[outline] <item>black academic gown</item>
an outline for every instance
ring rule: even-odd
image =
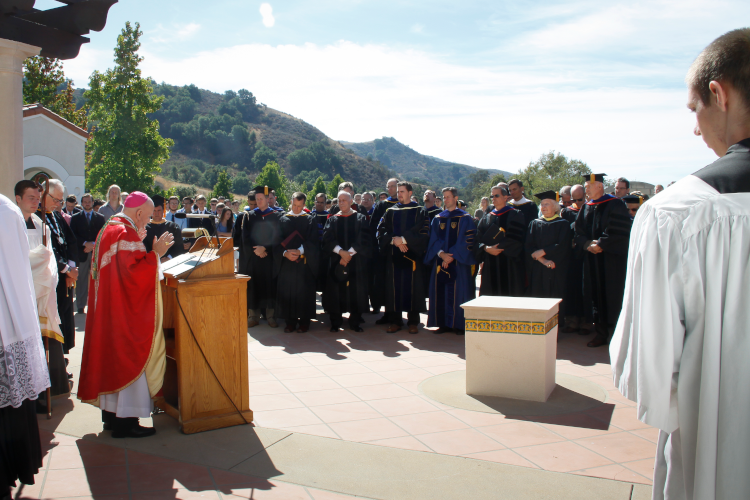
[[[424,264],[424,272],[423,276],[425,283],[425,289],[429,297],[430,289],[430,282],[432,271],[432,264]],[[435,205],[429,208],[425,208],[425,213],[429,220],[428,223],[431,227],[432,220],[439,214],[443,212],[443,210]],[[473,272],[478,272],[478,266],[474,266],[475,271]]]
[[[76,267],[78,261],[77,246],[77,241],[74,234],[59,212],[47,212],[46,217],[38,211],[37,216],[46,223],[50,230],[50,236],[58,270],[58,283],[56,291],[57,295],[58,311],[61,321],[60,327],[64,338],[63,351],[66,355],[75,345],[75,324],[73,298],[75,294],[73,287],[68,288],[66,282],[66,274],[62,272],[70,260]],[[78,305],[82,307],[86,305]]]
[[[166,232],[170,232],[174,237],[174,242],[167,252],[166,256],[173,258],[186,253],[183,242],[181,229],[176,223],[167,221],[160,223],[154,223],[153,221],[146,225],[146,236],[143,242],[147,252],[152,251],[154,237],[158,238]]]
[[[579,213],[575,223],[575,245],[584,251],[583,282],[584,304],[592,304],[592,310],[585,315],[597,325],[614,325],[619,317],[622,305],[627,267],[627,259],[630,231],[632,223],[626,204],[620,199],[608,194],[599,199],[586,203]],[[594,254],[585,250],[593,240],[598,240],[603,252],[599,254]]]
[[[583,276],[583,251],[580,247],[573,245],[569,257],[569,263],[564,295],[565,313],[568,316],[580,318],[584,317],[583,286],[582,278]],[[561,210],[561,217],[569,223],[571,228],[571,233],[574,237],[575,231],[574,225],[580,210],[571,206]]]
[[[367,283],[369,258],[372,252],[372,246],[369,228],[366,217],[361,214],[357,213],[346,216],[334,215],[328,218],[323,235],[322,253],[329,255],[326,282],[326,288],[323,294],[323,309],[333,317],[340,317],[342,313],[347,312],[351,315],[359,315],[368,309]],[[335,274],[336,267],[340,264],[340,257],[332,253],[337,245],[348,251],[351,247],[356,253],[347,266],[349,270],[347,281],[339,281]]]
[[[531,201],[518,205],[510,205],[514,208],[518,210],[523,214],[528,226],[531,221],[536,220],[539,216],[539,208],[537,204],[532,201]]]
[[[275,309],[276,295],[276,282],[273,278],[274,260],[274,247],[280,243],[280,223],[283,213],[269,208],[262,212],[257,208],[246,214],[242,226],[242,238],[244,249],[243,260],[240,264],[240,273],[249,275],[247,300],[249,309],[256,311],[262,308]],[[265,258],[259,258],[254,251],[254,246],[265,246],[267,254]]]
[[[321,251],[318,260],[318,264],[319,268],[316,274],[316,291],[321,292],[325,291],[325,285],[326,271],[328,268],[328,261],[329,256],[325,254]],[[330,213],[325,210],[319,212],[314,209],[311,213],[311,215],[315,220],[318,231],[319,248],[322,250],[323,238],[323,231]]]
[[[316,317],[316,279],[319,269],[320,242],[318,236],[317,221],[313,215],[304,212],[299,215],[288,213],[281,218],[279,244],[274,247],[274,278],[277,283],[277,317],[285,319],[289,323],[299,320],[308,322]],[[304,252],[300,258],[293,262],[283,256],[286,250],[293,250],[300,247],[285,246],[294,242],[285,242],[296,231],[300,236]]]
[[[482,218],[477,229],[477,244],[475,248],[475,255],[477,263],[484,262],[480,287],[480,295],[501,296],[524,296],[525,280],[523,260],[524,243],[524,237],[527,226],[524,216],[521,212],[506,205],[501,211],[494,211]],[[498,237],[498,248],[504,248],[503,252],[497,256],[493,256],[486,252],[487,239],[498,233],[501,229],[505,230]]]
[[[386,211],[378,226],[377,238],[380,252],[385,261],[385,302],[386,312],[427,312],[425,300],[427,295],[426,281],[424,277],[425,269],[423,262],[429,239],[429,219],[424,209],[415,202],[404,204],[399,203]],[[404,254],[397,246],[392,244],[392,237],[400,236],[405,238],[408,251]]]
[[[525,244],[530,280],[529,293],[530,297],[564,299],[572,242],[572,232],[568,221],[559,217],[550,221],[540,218],[534,220],[529,224]],[[531,259],[530,255],[538,250],[545,250],[544,259],[550,260],[555,263],[555,269],[550,269],[537,260]],[[565,318],[564,300],[560,305],[558,314],[559,318]]]
[[[369,224],[373,247],[371,272],[372,272],[370,296],[373,309],[378,312],[385,302],[385,258],[378,249],[377,232],[378,225],[388,208],[395,206],[398,202],[397,198],[390,197],[385,200],[380,200],[374,205],[373,212],[370,216],[369,220]]]

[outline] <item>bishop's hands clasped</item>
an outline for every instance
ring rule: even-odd
[[[155,236],[153,241],[152,248],[158,254],[160,258],[165,256],[170,247],[174,244],[174,235],[167,231],[158,238]]]

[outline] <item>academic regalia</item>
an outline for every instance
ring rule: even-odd
[[[750,488],[750,430],[747,421],[750,410],[750,394],[746,388],[750,375],[749,351],[750,297],[748,293],[748,266],[750,252],[750,138],[729,147],[726,154],[711,165],[681,180],[645,203],[637,212],[630,237],[624,300],[609,350],[615,384],[625,397],[637,403],[637,415],[642,422],[659,429],[653,484],[653,499],[746,499]]]
[[[528,199],[524,196],[518,201],[511,199],[508,201],[508,205],[520,211],[524,216],[527,226],[531,221],[536,220],[539,216],[539,208],[537,204],[533,201]]]
[[[320,252],[318,263],[319,268],[316,277],[316,292],[323,292],[325,289],[325,285],[326,271],[328,268],[327,258],[328,260],[329,256],[323,252]],[[315,221],[318,231],[318,235],[319,247],[322,247],[323,241],[323,231],[329,216],[329,212],[325,210],[318,212],[320,211],[312,210],[311,215]]]
[[[182,234],[181,230],[177,224],[165,220],[161,222],[157,223],[153,221],[146,225],[146,237],[143,241],[147,252],[151,252],[154,237],[158,238],[166,232],[170,232],[174,237],[174,242],[167,252],[165,256],[173,258],[186,253],[183,242]]]
[[[358,213],[362,214],[366,216],[368,215],[368,211],[363,207],[360,205],[356,203],[352,203],[351,205],[351,209]],[[332,215],[336,215],[335,214],[340,212],[340,207],[339,209],[338,205],[334,205],[329,212],[331,216]]]
[[[73,287],[67,288],[66,274],[62,272],[66,267],[77,267],[77,241],[72,231],[58,211],[47,212],[46,217],[38,211],[36,215],[45,222],[50,230],[50,237],[58,268],[58,275],[57,296],[58,310],[61,322],[61,329],[64,339],[63,350],[66,355],[75,345],[75,313],[73,303],[74,291]]]
[[[152,401],[160,393],[163,383],[166,364],[166,349],[162,324],[162,301],[160,281],[159,255],[155,251],[148,252],[140,238],[135,223],[127,216],[120,214],[111,218],[99,233],[92,256],[92,266],[82,362],[77,396],[82,401],[101,408],[105,412],[137,427],[137,418],[149,418],[153,407]],[[138,197],[139,192],[130,193],[128,200]],[[129,431],[129,426],[118,430]]]
[[[397,197],[388,197],[387,199],[377,201],[373,208],[369,221],[370,232],[372,239],[373,250],[372,254],[371,281],[370,298],[374,312],[378,312],[385,303],[385,258],[378,249],[377,234],[378,224],[387,210],[398,203]]]
[[[572,231],[567,220],[557,216],[550,221],[542,217],[534,220],[529,224],[525,242],[525,249],[528,260],[528,271],[530,279],[529,296],[541,298],[555,298],[564,299],[572,242]],[[544,250],[546,254],[542,257],[555,263],[555,268],[551,269],[543,265],[540,261],[531,259],[529,255],[538,250]],[[559,306],[559,318],[563,319],[565,315],[565,300]]]
[[[0,400],[0,495],[7,496],[17,480],[25,484],[34,484],[34,477],[42,466],[42,451],[34,399],[50,385],[37,312],[35,287],[29,262],[29,245],[26,234],[24,221],[20,209],[6,197],[0,194],[0,228],[3,236],[0,240],[0,340],[0,352],[8,353],[0,356]]]
[[[290,212],[281,217],[279,244],[274,247],[274,278],[277,282],[277,317],[285,319],[288,328],[295,329],[299,319],[300,328],[306,329],[316,314],[316,278],[319,268],[320,243],[318,237],[317,222],[313,216],[303,212],[298,216]],[[299,259],[293,262],[283,256],[286,250],[295,250],[302,248],[302,253]]]
[[[415,202],[404,204],[399,203],[387,210],[379,223],[377,235],[380,252],[385,258],[385,310],[391,317],[390,323],[398,325],[402,322],[402,312],[409,312],[409,325],[419,324],[419,313],[427,311],[425,304],[426,293],[423,275],[425,270],[422,264],[429,239],[429,220],[423,208]],[[401,237],[405,239],[408,250],[405,254],[392,242],[392,237]]]
[[[247,214],[248,216],[249,211],[244,211],[239,213],[237,219],[233,224],[232,231],[233,245],[237,248],[238,252],[237,273],[247,275],[247,266],[248,260],[245,251],[244,242],[242,236],[242,230]]]
[[[276,282],[273,278],[274,260],[274,247],[280,243],[280,222],[283,214],[268,207],[262,212],[260,208],[256,208],[245,215],[242,231],[242,236],[244,248],[244,261],[241,265],[243,272],[251,277],[248,283],[248,293],[247,297],[249,317],[259,317],[261,309],[266,309],[266,317],[275,318],[274,314],[277,290]],[[254,246],[262,246],[266,248],[267,254],[265,258],[258,257],[254,251]]]
[[[583,285],[582,279],[583,275],[583,262],[584,256],[582,247],[573,246],[569,255],[567,277],[565,281],[565,290],[563,298],[565,306],[565,314],[570,321],[563,319],[568,327],[576,328],[581,326],[581,321],[584,316]],[[570,225],[571,229],[571,237],[575,235],[574,225],[580,210],[576,204],[574,204],[561,210],[561,218],[565,219]]]
[[[341,326],[341,315],[346,312],[350,313],[349,323],[351,328],[357,329],[362,321],[361,314],[368,309],[367,283],[369,258],[372,251],[372,242],[368,224],[365,215],[350,212],[346,215],[337,214],[329,217],[324,230],[322,252],[330,255],[326,279],[326,289],[323,295],[323,309],[330,314],[332,326],[337,328]],[[346,269],[348,273],[347,277],[342,276],[340,269],[337,276],[337,269],[341,260],[335,251],[338,247],[345,250],[356,252]]]
[[[501,296],[524,296],[525,282],[523,259],[523,244],[525,231],[527,226],[523,214],[509,205],[500,210],[495,210],[483,218],[478,225],[476,244],[474,252],[477,263],[484,262],[480,287],[480,295]],[[484,251],[489,242],[491,247],[498,243],[498,247],[505,250],[497,256],[493,256]]]
[[[58,311],[56,290],[58,282],[58,276],[57,265],[51,241],[51,232],[45,228],[47,239],[45,246],[42,233],[43,225],[40,219],[33,213],[26,223],[26,228],[30,251],[29,256],[34,284],[39,321],[42,338],[46,338],[49,352],[50,392],[52,396],[69,395],[71,389],[67,373],[63,351],[64,338],[60,326],[60,320]],[[37,401],[39,405],[46,407],[46,399],[43,392]]]
[[[587,202],[580,211],[575,224],[575,243],[583,252],[584,267],[582,280],[584,304],[592,304],[592,311],[586,311],[587,321],[595,324],[597,334],[608,337],[607,326],[615,324],[621,310],[626,273],[628,246],[631,224],[629,213],[624,202],[612,195],[606,194],[600,198]],[[586,250],[593,240],[598,240],[603,253],[594,254]]]
[[[425,284],[425,289],[429,295],[431,275],[432,275],[432,263],[431,261],[428,263],[424,263],[425,268],[424,270],[423,277]],[[427,217],[430,225],[434,219],[438,215],[444,211],[436,205],[431,206],[433,207],[427,208],[425,206],[424,210]]]
[[[459,209],[451,211],[443,211],[432,220],[430,231],[430,238],[424,261],[430,268],[428,327],[465,329],[464,313],[460,305],[474,298],[476,289],[473,273],[476,263],[473,251],[476,240],[476,231],[473,219],[467,212]],[[439,255],[441,250],[452,255],[454,259],[447,268],[442,267],[443,260]]]

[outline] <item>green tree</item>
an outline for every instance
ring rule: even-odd
[[[282,168],[275,162],[268,162],[255,179],[255,185],[262,186],[267,186],[271,189],[275,190],[279,206],[284,207],[288,206],[291,195],[290,182]]]
[[[179,197],[181,203],[183,198],[188,196],[194,199],[197,194],[197,190],[196,186],[192,185],[190,186],[175,186],[175,195]]]
[[[88,99],[87,106],[90,120],[94,126],[92,134],[87,144],[88,162],[87,168],[88,180],[88,189],[105,193],[108,185],[117,183],[125,191],[146,190],[153,186],[155,176],[160,170],[159,166],[168,159],[173,141],[160,136],[158,120],[149,119],[148,114],[158,111],[164,98],[153,94],[150,79],[142,77],[139,65],[143,58],[138,55],[142,33],[138,22],[134,27],[128,21],[118,38],[115,50],[115,67],[103,73],[96,71],[90,76],[89,89],[83,95]]]
[[[227,197],[231,197],[232,190],[233,184],[232,180],[229,175],[226,171],[220,171],[217,177],[217,180],[212,192],[210,194],[211,198],[220,196]]]
[[[233,182],[233,193],[247,194],[251,190],[252,186],[251,182],[248,176],[244,172],[240,172],[234,177]]]
[[[583,161],[568,158],[560,153],[551,152],[542,154],[538,160],[530,163],[526,168],[519,171],[516,177],[524,183],[526,198],[531,198],[533,194],[550,190],[559,190],[562,186],[582,183],[582,177],[591,173],[589,167]]]
[[[328,185],[326,190],[330,197],[332,199],[336,198],[338,194],[338,186],[345,180],[337,173]]]
[[[39,56],[34,56],[25,60],[24,65],[23,100],[25,104],[31,104],[38,103],[72,123],[82,128],[87,129],[87,120],[86,111],[82,109],[77,110],[73,95],[72,81],[66,79],[62,67],[61,61],[57,59]]]
[[[260,141],[257,145],[255,153],[252,160],[256,171],[263,169],[269,162],[277,163],[277,156],[275,152],[270,148],[266,146]]]

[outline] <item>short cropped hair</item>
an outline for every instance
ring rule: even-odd
[[[562,196],[565,194],[566,194],[570,195],[572,187],[568,185],[564,186],[560,189],[560,196]]]
[[[728,83],[738,91],[744,101],[745,107],[750,108],[750,28],[742,28],[730,31],[719,37],[709,44],[694,61],[689,70],[686,79],[687,86],[699,93],[702,103],[709,105],[711,92],[709,86],[711,81]]]
[[[213,198],[209,201],[211,202],[214,203],[212,202],[217,202],[218,204],[218,200],[217,198]]]
[[[93,200],[93,195],[92,197],[91,193],[84,193],[81,197],[81,202],[86,198],[88,197],[92,198],[92,202]]]
[[[247,196],[248,200],[255,200],[255,194],[257,194],[253,191],[250,191]]]
[[[407,191],[412,192],[413,192],[413,188],[412,186],[409,182],[405,181],[400,181],[402,182],[398,182],[397,186],[400,187],[406,187]]]
[[[15,196],[23,197],[27,189],[31,189],[33,188],[41,191],[41,187],[35,182],[31,180],[23,180],[16,183],[14,190]]]
[[[515,184],[519,184],[517,185],[522,188],[523,186],[523,184],[521,180],[517,179],[513,179],[509,181],[508,185],[509,187]]]
[[[100,199],[95,199],[93,203],[93,209],[96,210],[105,204],[104,200]]]
[[[307,197],[305,193],[299,192],[295,192],[292,196],[293,199],[299,201],[306,201],[307,199]]]
[[[441,190],[441,194],[447,192],[451,192],[454,197],[456,197],[458,192],[457,188],[452,186],[450,187],[446,187]]]
[[[198,195],[195,200],[196,204],[198,202],[196,201],[204,200],[205,202],[206,198],[204,195]]]
[[[346,189],[350,189],[353,191],[354,191],[354,187],[352,183],[346,181],[339,184],[338,189],[340,191],[342,191]]]
[[[315,199],[317,200],[321,198],[323,198],[326,202],[327,200],[327,198],[325,193],[318,193],[317,195],[316,193]]]
[[[627,189],[630,189],[630,181],[627,179],[623,177],[619,177],[616,181],[616,183],[620,183],[621,182],[625,183]]]
[[[66,202],[71,203],[77,203],[77,201],[78,201],[76,196],[71,194],[66,198]]]

